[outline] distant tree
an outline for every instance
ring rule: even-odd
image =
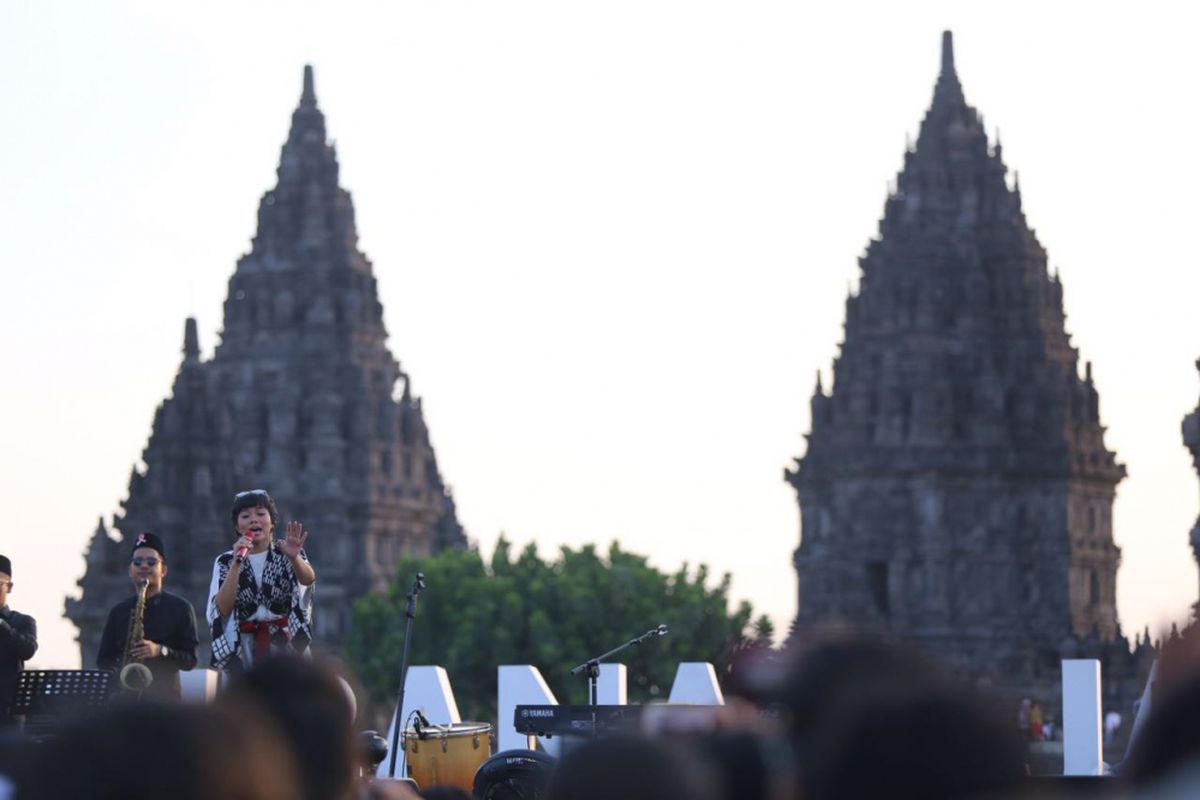
[[[775,629],[773,624],[766,615],[761,615],[753,622],[753,634],[751,638],[751,644],[757,647],[771,648],[773,644]]]
[[[409,663],[445,666],[464,719],[494,719],[498,665],[530,663],[538,667],[560,702],[586,703],[586,680],[568,675],[571,667],[633,638],[662,622],[668,623],[670,634],[626,651],[617,659],[628,667],[630,703],[665,697],[680,661],[711,661],[722,675],[733,647],[745,642],[752,609],[745,601],[729,612],[729,574],[710,588],[707,566],[690,571],[686,564],[671,575],[649,566],[646,558],[624,551],[615,542],[602,558],[591,545],[575,550],[564,546],[555,561],[543,561],[532,544],[513,559],[510,544],[502,537],[488,566],[477,552],[448,550],[426,559],[402,561],[389,591],[359,599],[346,649],[347,660],[367,690],[373,704],[384,707],[393,702],[397,690],[405,624],[406,595],[417,570],[424,573],[428,589],[420,597]],[[770,623],[761,617],[755,625],[754,640],[770,633]]]

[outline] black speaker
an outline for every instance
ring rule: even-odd
[[[550,775],[556,760],[552,757],[539,751],[514,749],[500,752],[490,758],[480,766],[475,775],[473,783],[473,795],[476,800],[540,800],[545,797]]]

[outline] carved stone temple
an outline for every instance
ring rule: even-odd
[[[1055,698],[1061,657],[1098,657],[1104,661],[1106,696],[1126,697],[1119,680],[1135,681],[1150,644],[1141,641],[1133,652],[1121,632],[1114,601],[1120,550],[1113,542],[1111,506],[1125,469],[1106,446],[1090,362],[1082,369],[1064,325],[1062,284],[1024,215],[1019,184],[1008,181],[999,141],[990,144],[980,114],[966,102],[955,68],[951,34],[945,33],[934,98],[885,205],[878,232],[860,259],[860,284],[846,302],[844,338],[827,391],[818,374],[805,453],[785,475],[798,494],[803,536],[794,558],[800,586],[796,631],[833,621],[895,637],[938,659],[965,678],[1015,692],[1045,691]]]
[[[1182,426],[1182,435],[1184,444],[1192,454],[1194,468],[1200,473],[1200,405],[1183,419]],[[1199,518],[1190,533],[1190,542],[1194,557],[1200,564],[1200,520]],[[1194,615],[1200,620],[1200,601],[1193,606]],[[1200,371],[1200,358],[1196,362],[1196,367]]]
[[[134,467],[123,509],[108,530],[102,519],[88,546],[81,598],[66,601],[66,616],[78,627],[84,667],[93,665],[108,608],[133,592],[127,574],[130,539],[142,530],[155,532],[164,539],[170,568],[167,590],[186,596],[195,606],[201,629],[201,664],[205,663],[209,638],[202,619],[214,558],[235,541],[229,512],[235,492],[264,487],[276,500],[282,520],[299,519],[311,533],[306,549],[318,572],[314,620],[318,644],[339,646],[350,622],[352,598],[387,585],[399,559],[467,545],[451,496],[441,478],[419,399],[413,397],[407,376],[389,350],[372,264],[358,248],[354,210],[349,193],[339,186],[337,154],[327,140],[324,116],[317,106],[311,67],[305,67],[302,94],[278,165],[277,184],[260,200],[257,234],[230,279],[221,335],[211,360],[202,360],[195,319],[185,321],[181,363],[168,398],[157,409],[141,467]]]

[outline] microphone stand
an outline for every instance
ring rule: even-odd
[[[411,589],[407,595],[406,626],[400,676],[400,684],[395,713],[396,720],[390,749],[389,776],[395,778],[395,771],[398,745],[401,727],[404,723],[402,716],[407,671],[410,651],[412,627],[416,614],[417,601],[419,593],[425,588],[423,573],[418,572]]]
[[[637,637],[601,655],[590,659],[570,670],[571,675],[584,674],[589,681],[589,703],[591,707],[592,727],[592,734],[594,738],[596,732],[598,697],[598,680],[600,672],[600,662],[613,656],[633,646],[639,645],[648,638],[665,636],[668,632],[667,624],[661,624],[656,627]]]

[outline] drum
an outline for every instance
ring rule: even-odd
[[[475,772],[492,754],[493,735],[490,723],[462,722],[424,727],[419,735],[412,729],[405,729],[403,746],[407,763],[408,775],[417,782],[421,790],[440,785],[455,786],[471,794]]]

